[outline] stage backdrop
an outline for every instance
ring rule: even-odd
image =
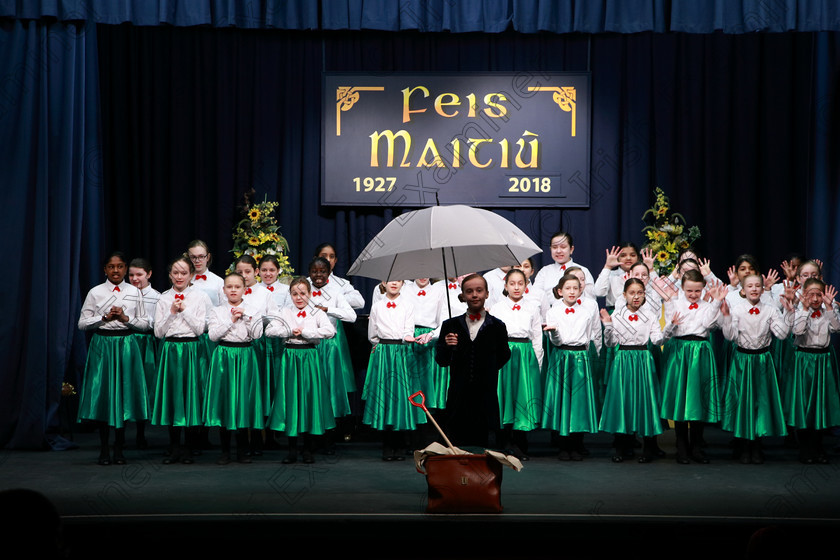
[[[838,282],[840,230],[837,226],[837,103],[838,7],[833,3],[787,0],[554,2],[547,1],[273,2],[196,1],[192,3],[72,0],[23,2],[0,0],[0,187],[7,258],[8,320],[0,324],[0,338],[8,363],[0,373],[0,445],[42,449],[57,426],[60,380],[77,381],[86,346],[75,326],[83,293],[102,278],[100,258],[114,247],[153,258],[155,287],[166,288],[164,263],[196,236],[209,241],[219,273],[227,266],[237,203],[248,188],[281,202],[278,214],[295,266],[303,272],[317,242],[334,241],[339,254],[338,274],[342,274],[370,238],[401,209],[328,207],[319,204],[321,72],[482,72],[565,71],[590,73],[592,89],[590,208],[583,210],[499,210],[544,247],[555,229],[574,233],[577,259],[598,271],[606,248],[621,238],[638,239],[653,186],[665,188],[677,210],[702,229],[701,246],[719,277],[739,251],[756,252],[766,269],[795,249],[825,260],[828,281]],[[366,297],[374,285],[367,280],[358,283]]]

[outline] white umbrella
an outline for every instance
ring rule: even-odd
[[[394,219],[371,241],[349,269],[349,275],[373,278],[381,281],[400,280],[429,277],[434,278],[452,277],[502,266],[516,266],[530,256],[541,252],[540,248],[517,227],[507,220],[492,212],[463,205],[431,207],[406,213]]]

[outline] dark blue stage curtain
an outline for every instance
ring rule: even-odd
[[[87,257],[99,258],[100,193],[97,70],[95,26],[30,21],[0,22],[0,58],[4,67],[0,91],[0,194],[6,266],[4,288],[4,320],[0,325],[0,346],[3,350],[3,364],[0,379],[0,444],[13,448],[44,448],[50,442],[58,446],[60,438],[44,437],[57,430],[61,383],[77,361],[77,349],[84,353],[84,339],[76,328],[83,282],[91,277]]]
[[[234,27],[250,29],[434,31],[498,33],[510,29],[522,32],[636,33],[645,31],[707,33],[718,31],[730,33],[840,30],[840,6],[832,0],[188,0],[0,0],[0,16],[22,19],[56,18],[61,21],[85,20],[97,23],[114,24]]]
[[[303,273],[317,243],[335,242],[341,276],[375,234],[402,209],[323,207],[319,205],[320,162],[319,103],[320,69],[374,71],[574,71],[591,69],[593,88],[591,207],[586,210],[498,210],[545,248],[553,231],[568,230],[576,237],[576,259],[597,273],[603,264],[604,250],[623,239],[641,242],[642,217],[654,186],[661,186],[690,223],[702,229],[700,246],[720,278],[739,253],[754,252],[765,268],[777,267],[790,251],[806,252],[828,261],[830,183],[815,184],[814,171],[828,173],[829,129],[826,106],[834,99],[829,81],[839,45],[834,34],[614,34],[593,36],[549,34],[442,34],[367,32],[256,34],[250,31],[99,26],[104,148],[105,228],[125,250],[153,258],[158,269],[193,236],[205,237],[216,257],[217,273],[229,264],[230,230],[236,218],[234,207],[248,188],[279,202],[278,219],[290,243],[292,264]],[[128,204],[139,211],[118,221],[109,218]],[[826,216],[816,226],[804,225],[816,208]],[[355,278],[367,298],[374,284]],[[163,273],[153,276],[159,289],[166,287]],[[551,262],[545,254],[537,258],[539,266]]]

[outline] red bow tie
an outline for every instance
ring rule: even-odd
[[[449,289],[455,289],[457,288],[457,284],[453,283],[449,283],[448,286]]]
[[[182,294],[175,294],[174,297],[177,300],[184,300],[184,295]]]
[[[207,280],[207,276],[203,274],[199,274],[195,275],[195,280]]]
[[[299,311],[298,315],[297,313],[297,317],[301,317],[305,318],[306,317],[306,313],[303,309],[302,311]]]
[[[312,296],[321,296],[322,294],[321,290],[316,290],[312,292]]]
[[[248,295],[252,293],[252,289],[251,288],[247,288],[244,293],[246,295]]]
[[[115,292],[119,292],[121,291],[119,287],[120,286],[114,286],[113,290],[111,290]]]
[[[395,308],[396,306],[396,304],[392,302],[388,302],[386,305],[387,308]]]
[[[638,321],[638,316],[637,314],[633,314],[629,316],[628,315],[628,320],[631,321]]]
[[[473,314],[469,314],[469,319],[472,321],[477,321],[481,319],[481,315],[479,314],[475,315]]]
[[[237,308],[233,307],[231,309],[231,313],[235,312],[235,309]]]
[[[691,303],[688,308],[691,310],[694,309],[698,309],[699,306],[698,303]]]
[[[267,286],[267,289],[272,292],[274,291],[274,286]]]
[[[811,315],[812,318],[817,318],[821,317],[821,311],[819,310],[815,310]]]
[[[566,265],[564,264],[560,266],[560,269],[564,271],[566,270]]]
[[[417,296],[425,296],[426,294],[425,290],[420,290],[417,294]]]
[[[581,305],[582,303],[581,299],[578,299],[577,302],[578,305]]]
[[[623,280],[627,280],[628,278],[628,274],[624,274],[623,276]]]
[[[512,310],[519,310],[521,309],[520,305],[516,304],[514,306],[513,304]]]
[[[757,307],[753,307],[749,309],[749,314],[753,315],[757,315],[761,312],[760,311]]]
[[[525,294],[528,294],[529,293],[529,289],[527,287],[525,290]]]
[[[575,313],[575,310],[572,308],[566,308],[565,313],[567,314],[571,313]]]

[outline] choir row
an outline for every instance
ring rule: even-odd
[[[432,283],[427,278],[382,283],[373,294],[368,327],[372,350],[362,391],[364,423],[383,432],[383,459],[400,458],[398,436],[427,421],[421,410],[410,405],[407,396],[421,390],[458,442],[485,444],[488,431],[497,431],[505,445],[525,459],[528,431],[548,428],[559,436],[562,458],[581,458],[583,434],[604,431],[616,434],[616,461],[624,459],[636,434],[646,442],[641,461],[653,460],[664,419],[675,422],[678,462],[707,462],[701,447],[703,425],[720,424],[742,443],[741,461],[761,462],[760,438],[800,430],[803,462],[828,461],[818,440],[825,429],[840,425],[840,393],[830,334],[840,328],[833,289],[819,281],[820,263],[785,264],[785,283],[770,274],[761,277],[749,256],[741,259],[729,270],[729,287],[712,275],[707,262],[687,255],[668,279],[655,276],[648,255],[629,244],[608,250],[605,265],[597,279],[571,260],[572,242],[564,233],[552,239],[551,254],[556,263],[543,268],[532,283],[533,263]],[[297,458],[297,436],[304,436],[304,459],[313,460],[308,436],[325,433],[350,412],[349,394],[357,390],[342,323],[354,320],[365,299],[346,281],[331,274],[335,251],[309,263],[309,277],[283,284],[275,280],[280,267],[270,257],[257,264],[247,257],[236,262],[236,273],[223,281],[208,270],[209,252],[200,241],[169,266],[171,289],[159,295],[148,286],[149,269],[141,261],[112,256],[104,268],[109,280],[89,292],[78,325],[94,332],[78,418],[121,428],[124,420],[145,420],[171,427],[172,445],[178,446],[181,426],[218,426],[222,433],[223,461],[229,458],[229,431],[245,439],[248,430],[272,429],[290,436],[289,462]],[[135,388],[136,399],[116,406],[105,382],[117,383],[109,371],[122,369],[122,386]],[[131,373],[122,361],[134,339],[146,365],[141,377]],[[719,329],[727,341],[713,346],[712,332]],[[108,462],[107,427],[100,462]],[[608,308],[598,310],[598,296],[605,296]],[[115,443],[114,461],[125,460]],[[123,282],[127,271],[135,287]]]

